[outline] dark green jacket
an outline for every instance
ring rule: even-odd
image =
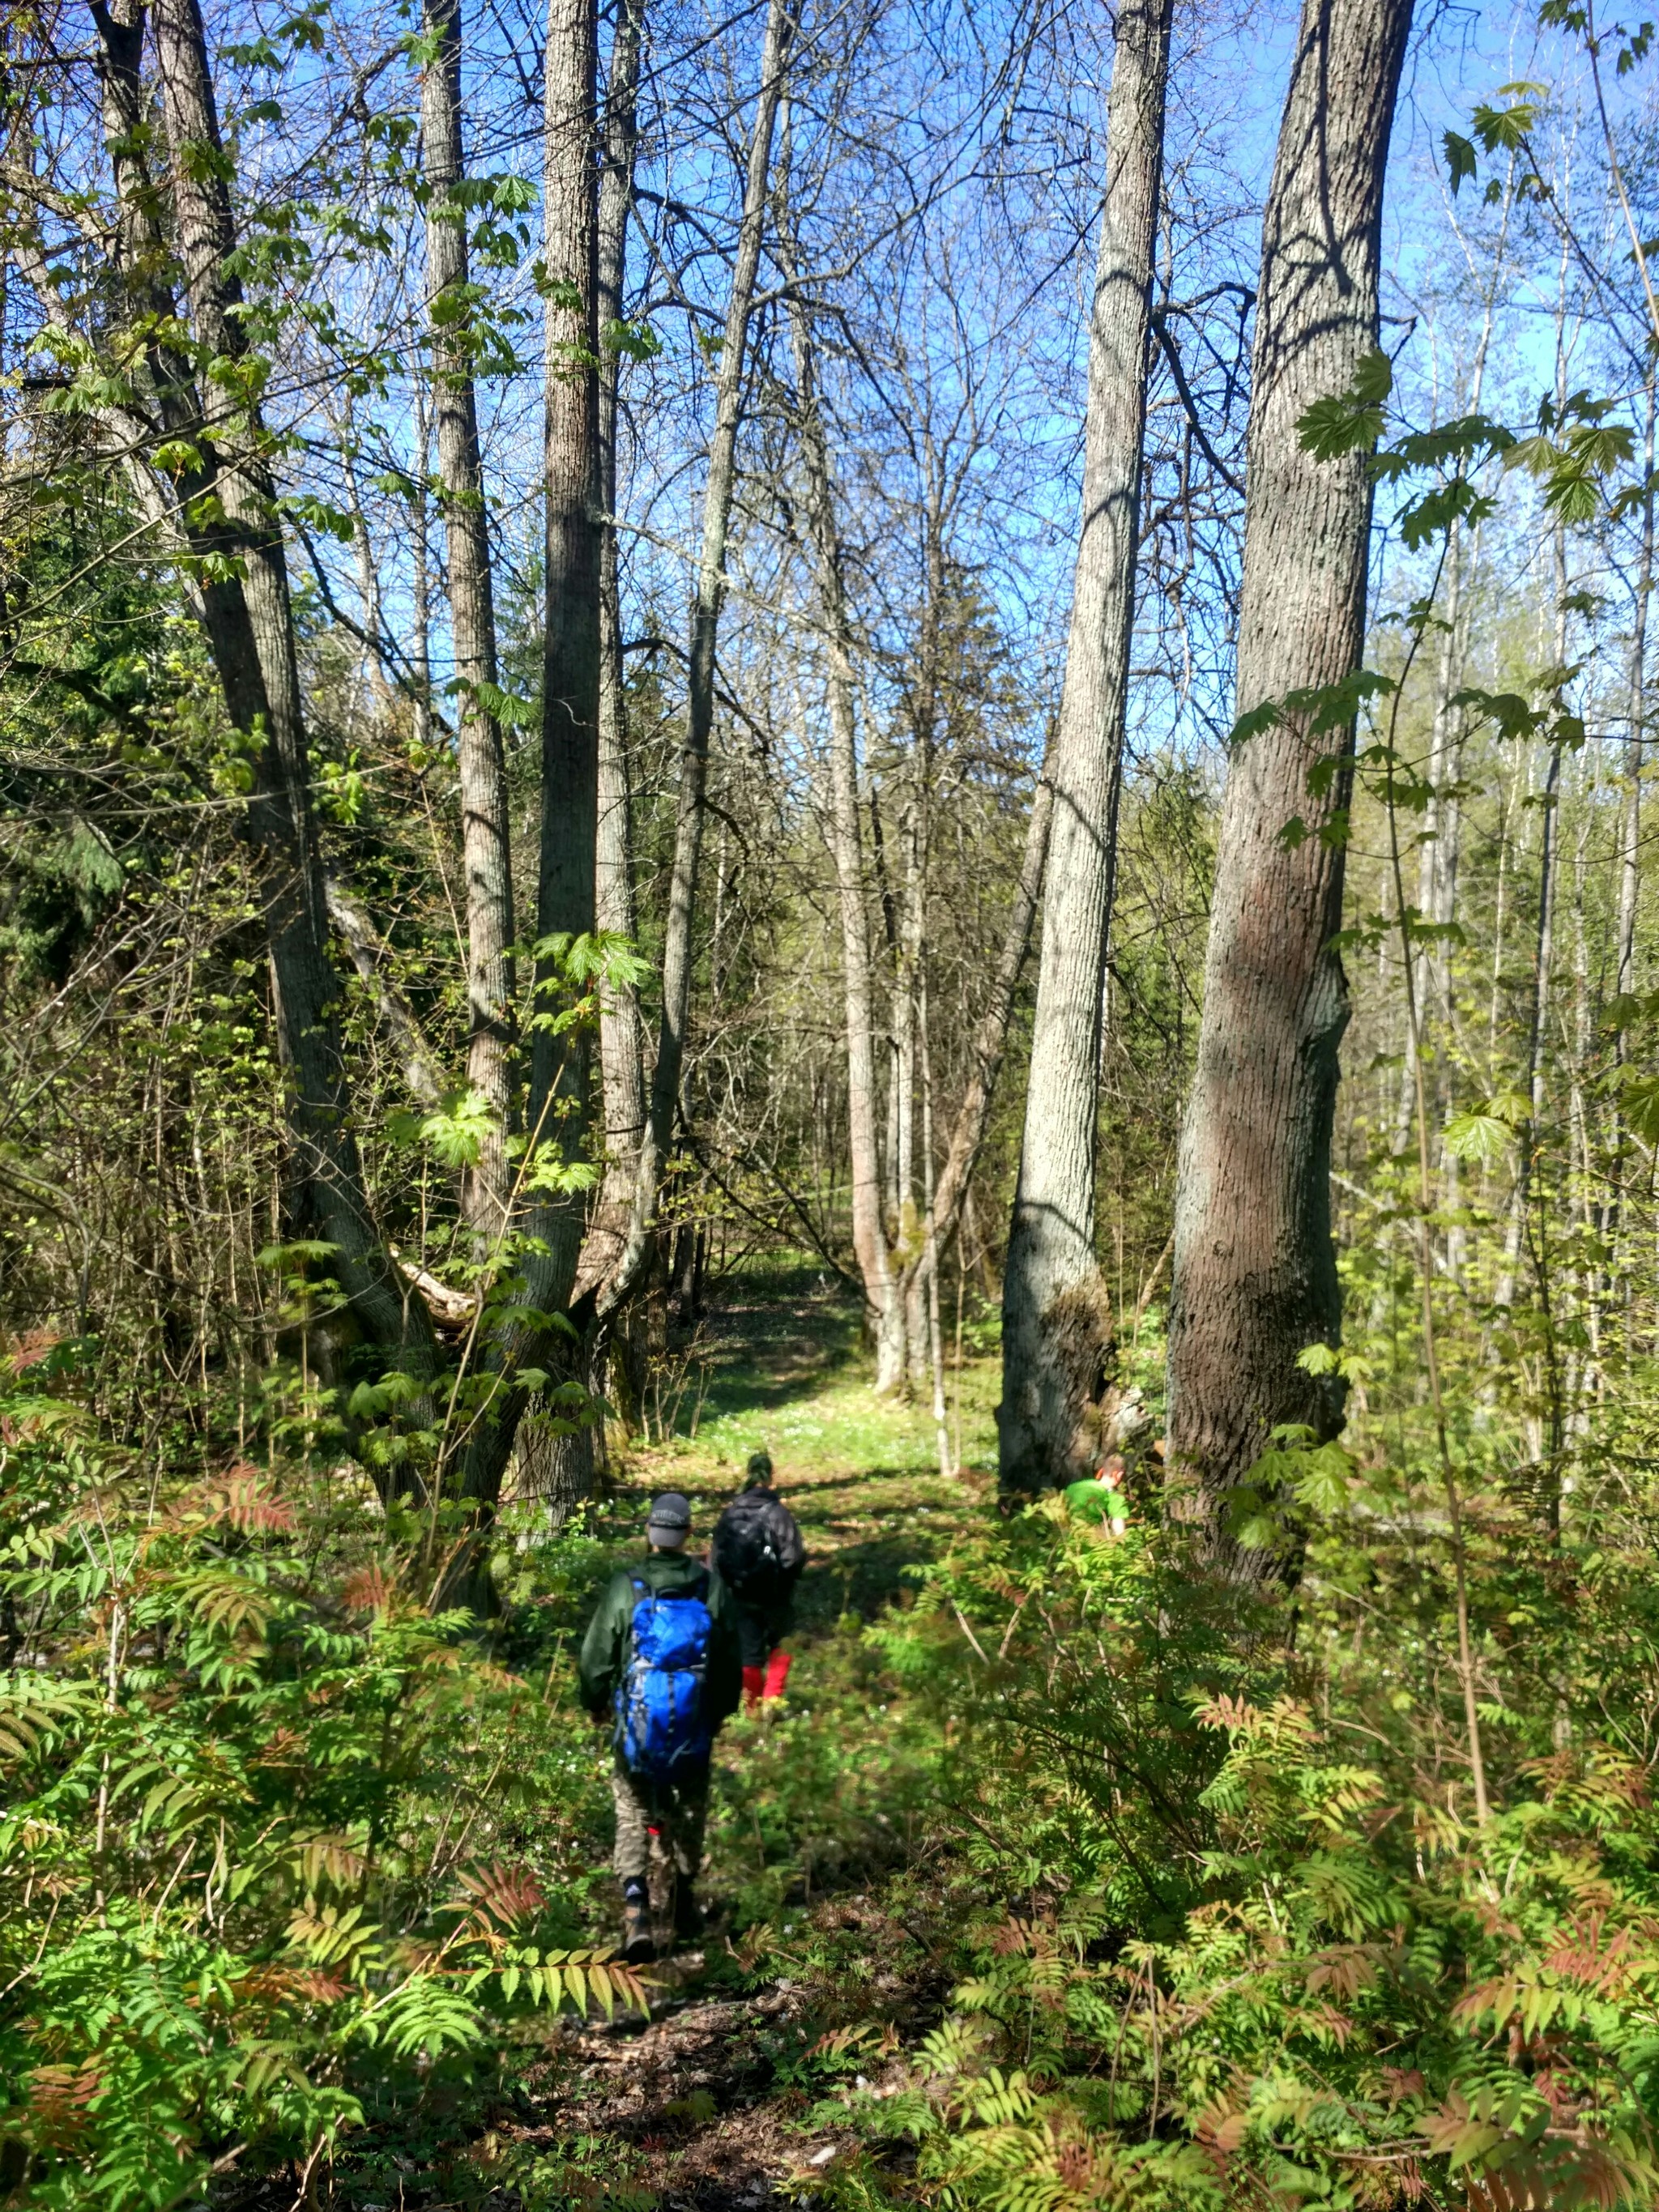
[[[633,1577],[659,1592],[687,1589],[705,1571],[708,1579],[707,1601],[713,1622],[704,1679],[705,1709],[711,1728],[716,1728],[737,1708],[741,1694],[741,1661],[730,1594],[716,1572],[682,1552],[652,1552],[632,1566],[617,1571],[603,1593],[584,1637],[578,1662],[582,1703],[596,1718],[611,1714],[614,1692],[628,1662],[633,1610],[637,1600]]]

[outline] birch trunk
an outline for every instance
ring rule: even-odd
[[[1006,1489],[1034,1491],[1081,1472],[1092,1450],[1087,1409],[1101,1394],[1109,1353],[1109,1316],[1095,1258],[1095,1160],[1100,1010],[1115,860],[1115,817],[1126,714],[1146,395],[1146,362],[1161,179],[1170,22],[1170,0],[1127,0],[1119,11],[1107,130],[1106,185],[1091,315],[1082,525],[1060,713],[1048,775],[1054,795],[1047,896],[1023,1143],[1003,1290],[1003,1400],[998,1410],[1000,1480]]]
[[[617,1268],[599,1293],[598,1310],[602,1318],[631,1295],[644,1271],[657,1200],[674,1132],[690,1011],[695,899],[704,819],[708,751],[714,714],[716,646],[725,588],[724,569],[733,492],[743,376],[763,237],[771,148],[794,23],[794,0],[769,0],[760,78],[732,280],[715,381],[715,420],[710,443],[697,581],[691,612],[686,720],[664,948],[662,1007],[657,1054],[639,1156],[627,1242]]]
[[[460,1211],[486,1251],[505,1229],[509,1178],[506,1146],[514,1103],[513,976],[509,952],[514,933],[506,765],[500,722],[489,699],[498,683],[492,568],[472,364],[473,339],[466,296],[470,276],[466,210],[457,192],[464,179],[461,0],[424,0],[422,27],[430,55],[422,79],[421,103],[428,313],[432,332],[432,402],[441,503],[447,538],[449,603],[455,677],[468,1008],[467,1082],[489,1105],[490,1130],[476,1165],[462,1172]]]
[[[1169,1368],[1173,1458],[1202,1482],[1220,1553],[1243,1576],[1276,1571],[1270,1553],[1234,1554],[1218,1527],[1223,1496],[1246,1478],[1276,1423],[1304,1423],[1326,1437],[1341,1425],[1341,1385],[1297,1364],[1307,1346],[1336,1342],[1341,1315],[1330,1218],[1329,1170],[1340,1042],[1349,1013],[1346,975],[1331,941],[1340,921],[1344,858],[1336,827],[1350,781],[1346,764],[1321,796],[1309,791],[1309,773],[1325,747],[1291,715],[1235,749],[1221,823],[1194,1086],[1183,1127],[1178,1167]],[[1364,452],[1320,463],[1301,447],[1297,424],[1312,401],[1341,392],[1376,342],[1381,214],[1394,105],[1412,11],[1410,0],[1304,0],[1264,228],[1253,365],[1237,702],[1241,716],[1298,688],[1339,684],[1361,665],[1372,480]],[[1352,759],[1352,726],[1334,738],[1340,762]],[[1309,834],[1292,845],[1281,833],[1298,816]]]

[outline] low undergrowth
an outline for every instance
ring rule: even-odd
[[[1457,1689],[1451,1539],[1431,1485],[1328,1451],[1303,1454],[1299,1481],[1324,1493],[1297,1599],[1248,1598],[1201,1572],[1174,1496],[1117,1541],[1045,1504],[975,1540],[927,1576],[922,1607],[891,1629],[895,1663],[915,1682],[944,1680],[947,1652],[969,1650],[959,1680],[974,1717],[953,1776],[958,1880],[952,1940],[970,1956],[942,2020],[817,2108],[856,2127],[865,2147],[812,2193],[850,2208],[892,2200],[1031,2212],[1097,2207],[1577,2207],[1650,2204],[1659,2189],[1659,1832],[1649,1779],[1659,1628],[1651,1583],[1653,1495],[1631,1462],[1581,1467],[1559,1540],[1498,1493],[1472,1512],[1480,1722],[1492,1807],[1477,1818]]]
[[[422,1557],[349,1461],[313,1449],[171,1476],[100,1430],[82,1407],[76,1345],[26,1346],[0,1377],[5,1482],[0,1601],[11,1661],[0,1690],[0,2194],[15,2204],[114,2212],[228,2200],[368,2203],[493,2188],[476,2148],[561,2048],[561,2021],[642,2012],[648,1992],[614,1957],[607,1742],[576,1707],[570,1651],[598,1583],[639,1540],[634,1494],[551,1535],[532,1505],[503,1517],[499,1577],[514,1604],[493,1640],[417,1601]],[[710,1881],[726,1936],[804,1917],[828,1886],[901,1863],[936,1802],[937,1723],[928,1711],[897,1702],[882,1648],[859,1612],[841,1610],[817,1632],[802,1692],[786,1710],[736,1722],[723,1740],[710,1840]],[[527,2166],[524,2202],[565,2201]]]
[[[772,1395],[712,1392],[701,1433],[643,1452],[610,1505],[554,1536],[527,1506],[505,1520],[499,1578],[512,1606],[492,1643],[413,1602],[396,1531],[348,1466],[300,1453],[168,1481],[94,1430],[78,1410],[73,1346],[14,1362],[6,1384],[3,1619],[13,1658],[0,1711],[0,2133],[9,2203],[55,2208],[488,2206],[499,2212],[645,2212],[665,2195],[742,2208],[780,2191],[818,2212],[1237,2212],[1647,2206],[1659,2197],[1659,1825],[1649,1782],[1659,1678],[1658,1502],[1636,1398],[1577,1450],[1551,1510],[1460,1439],[1470,1480],[1459,1534],[1437,1475],[1398,1441],[1350,1452],[1286,1438],[1239,1520],[1242,1539],[1303,1562],[1294,1594],[1216,1578],[1197,1554],[1188,1500],[1142,1458],[1126,1533],[1088,1526],[1053,1499],[1001,1519],[981,1477],[940,1482],[927,1423],[873,1401],[831,1317],[818,1381],[805,1351]],[[613,1963],[605,1746],[575,1709],[569,1644],[653,1486],[687,1488],[704,1530],[749,1448],[771,1446],[812,1548],[787,1701],[732,1723],[720,1741],[709,1845],[710,1942],[641,1987]],[[1457,1650],[1461,1541],[1488,1813],[1480,1814]],[[983,1436],[983,1378],[969,1377],[970,1433]]]

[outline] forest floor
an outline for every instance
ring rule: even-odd
[[[852,2139],[833,2124],[836,2087],[879,2075],[888,2053],[937,2018],[951,1981],[936,1930],[951,1827],[939,1791],[941,1724],[884,1662],[881,1631],[915,1596],[910,1571],[938,1556],[992,1477],[996,1363],[968,1356],[950,1378],[952,1425],[958,1397],[964,1474],[942,1477],[930,1405],[884,1401],[872,1389],[854,1308],[810,1267],[739,1273],[720,1284],[673,1380],[681,1435],[629,1449],[604,1520],[611,1534],[642,1524],[649,1496],[671,1486],[691,1497],[699,1544],[763,1446],[807,1542],[787,1698],[729,1723],[719,1743],[704,1883],[712,1923],[703,1946],[651,1968],[651,2016],[565,2021],[513,2072],[510,2100],[458,2160],[411,2173],[406,2156],[355,2205],[486,2205],[494,2212],[582,2207],[585,2212],[742,2212],[811,2197]]]

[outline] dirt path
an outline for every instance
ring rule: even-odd
[[[908,1930],[888,1917],[860,1861],[872,1847],[902,1863],[902,1761],[873,1777],[863,1848],[848,1807],[896,1735],[886,1690],[871,1680],[865,1627],[906,1595],[905,1570],[933,1555],[960,1508],[965,1487],[939,1476],[933,1426],[920,1410],[877,1399],[856,1344],[856,1316],[805,1271],[793,1281],[729,1285],[700,1333],[683,1406],[701,1406],[696,1432],[635,1452],[625,1475],[640,1498],[670,1485],[692,1496],[700,1537],[733,1490],[750,1452],[765,1447],[810,1547],[792,1644],[798,1656],[786,1712],[763,1726],[738,1722],[721,1743],[705,1888],[721,1916],[705,1950],[658,1964],[651,2019],[568,2024],[545,2062],[530,2069],[525,2108],[506,2130],[514,2159],[541,2169],[537,2184],[498,2200],[504,2206],[581,2203],[625,2212],[653,2202],[682,2212],[749,2212],[808,2190],[851,2141],[847,2131],[805,2121],[825,2087],[800,2087],[803,2063],[826,2026],[848,2008],[913,2026],[944,1994],[938,1967]],[[744,1978],[745,1928],[776,1913],[821,1962],[818,1972]],[[963,1386],[963,1442],[984,1454],[994,1376],[970,1366]],[[871,1747],[857,1756],[859,1730],[871,1731]],[[781,1820],[779,1798],[799,1796]]]

